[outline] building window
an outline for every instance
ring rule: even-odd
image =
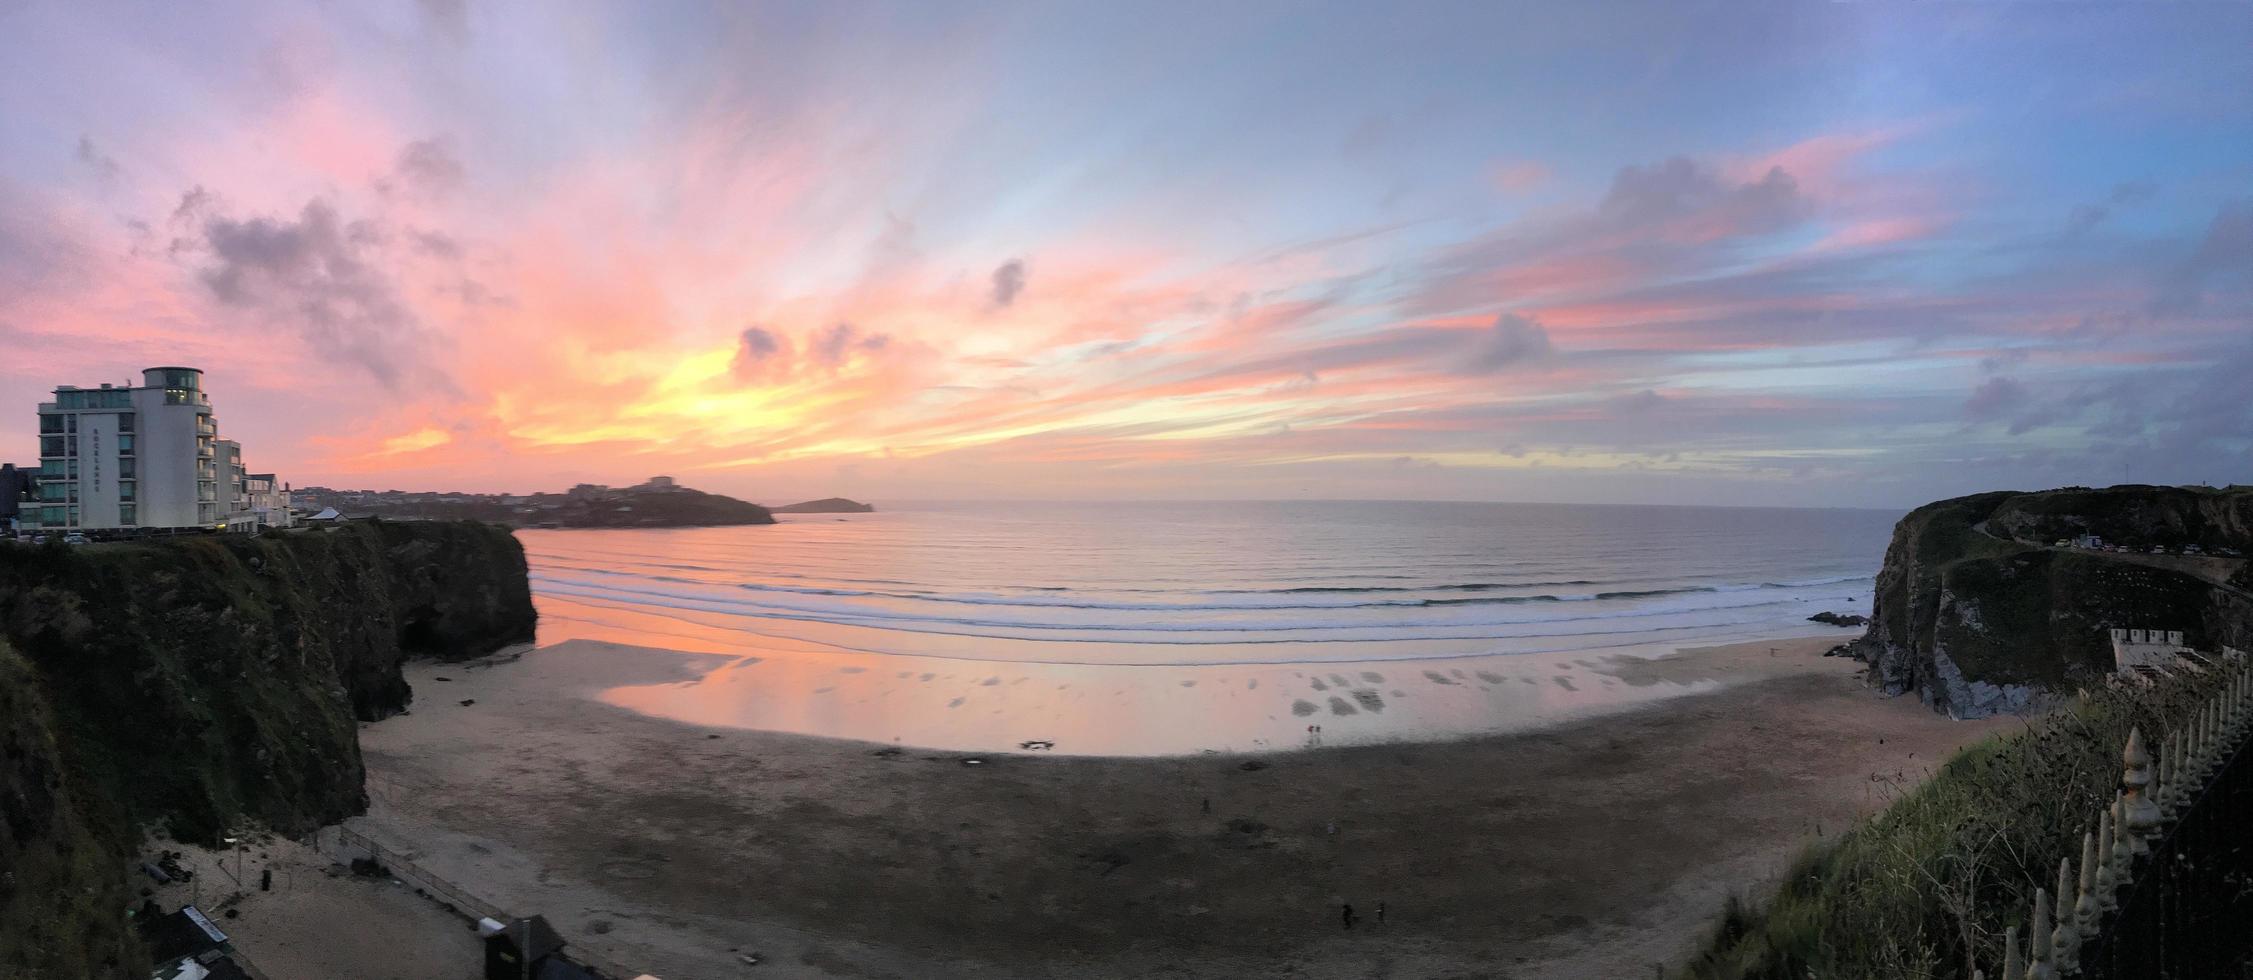
[[[61,433],[64,429],[64,416],[55,414],[41,414],[39,432],[44,433]]]
[[[39,500],[53,502],[64,502],[69,497],[73,484],[65,482],[44,482],[39,485]]]
[[[74,433],[78,431],[78,425],[79,417],[74,414],[65,416],[65,431],[69,433]]]
[[[119,500],[128,502],[137,500],[137,483],[130,480],[120,480],[118,486]]]
[[[66,446],[66,455],[73,456],[78,455],[78,441],[75,435],[67,435],[64,437]]]
[[[137,506],[129,503],[121,503],[118,508],[119,520],[122,525],[137,525]]]
[[[77,506],[68,506],[66,509],[65,523],[71,526],[76,526],[80,524],[79,509]]]
[[[50,458],[42,461],[40,473],[43,478],[61,478],[65,476],[67,464],[65,460],[58,458]]]
[[[131,433],[135,431],[136,415],[132,413],[120,413],[117,417],[116,431],[120,433]]]
[[[117,452],[121,456],[132,456],[135,451],[135,437],[131,434],[119,434],[115,438]]]
[[[61,506],[42,506],[39,511],[41,524],[49,526],[57,526],[64,523],[66,516],[66,509]]]
[[[117,477],[122,480],[129,480],[136,477],[136,461],[130,457],[119,460]]]
[[[41,436],[40,444],[42,457],[60,457],[65,455],[65,437],[60,435]]]

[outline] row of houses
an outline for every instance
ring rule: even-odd
[[[0,466],[0,519],[30,532],[127,532],[145,530],[209,529],[247,531],[292,524],[290,489],[273,474],[248,472],[240,443],[222,438],[200,369],[169,366],[144,369],[140,384],[104,384],[91,388],[67,385],[54,388],[54,400],[37,405],[39,462],[36,467]]]

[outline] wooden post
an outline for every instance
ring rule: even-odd
[[[2078,953],[2080,932],[2076,925],[2077,907],[2074,903],[2075,885],[2071,859],[2060,857],[2056,886],[2057,906],[2056,923],[2052,938],[2052,950],[2058,975],[2068,975],[2078,971]]]
[[[2053,933],[2051,921],[2051,899],[2047,890],[2037,887],[2029,930],[2029,962],[2023,980],[2056,980],[2057,974],[2053,956]]]

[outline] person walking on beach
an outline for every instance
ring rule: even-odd
[[[1355,919],[1355,915],[1351,904],[1342,904],[1341,916],[1343,929],[1350,930],[1353,926]]]

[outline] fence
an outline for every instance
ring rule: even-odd
[[[2055,980],[2065,976],[2096,980],[2204,980],[2239,975],[2253,951],[2253,845],[2244,832],[2253,816],[2253,759],[2245,744],[2253,725],[2253,674],[2241,656],[2221,664],[2219,692],[2199,707],[2181,732],[2168,736],[2155,761],[2139,731],[2131,731],[2122,758],[2121,789],[2083,839],[2077,874],[2072,856],[2061,857],[2055,892],[2036,889],[2025,957],[2021,958],[2016,926],[2006,932],[2001,980]]]
[[[414,884],[428,894],[470,920],[489,918],[506,923],[518,918],[496,904],[479,897],[449,880],[428,871],[411,860],[363,835],[341,825],[322,829],[316,836],[316,847],[349,862],[348,849],[356,849],[381,865],[394,877]],[[593,970],[608,980],[625,980],[643,976],[641,971],[628,969],[591,950],[571,945],[567,942],[563,956],[570,961]]]

